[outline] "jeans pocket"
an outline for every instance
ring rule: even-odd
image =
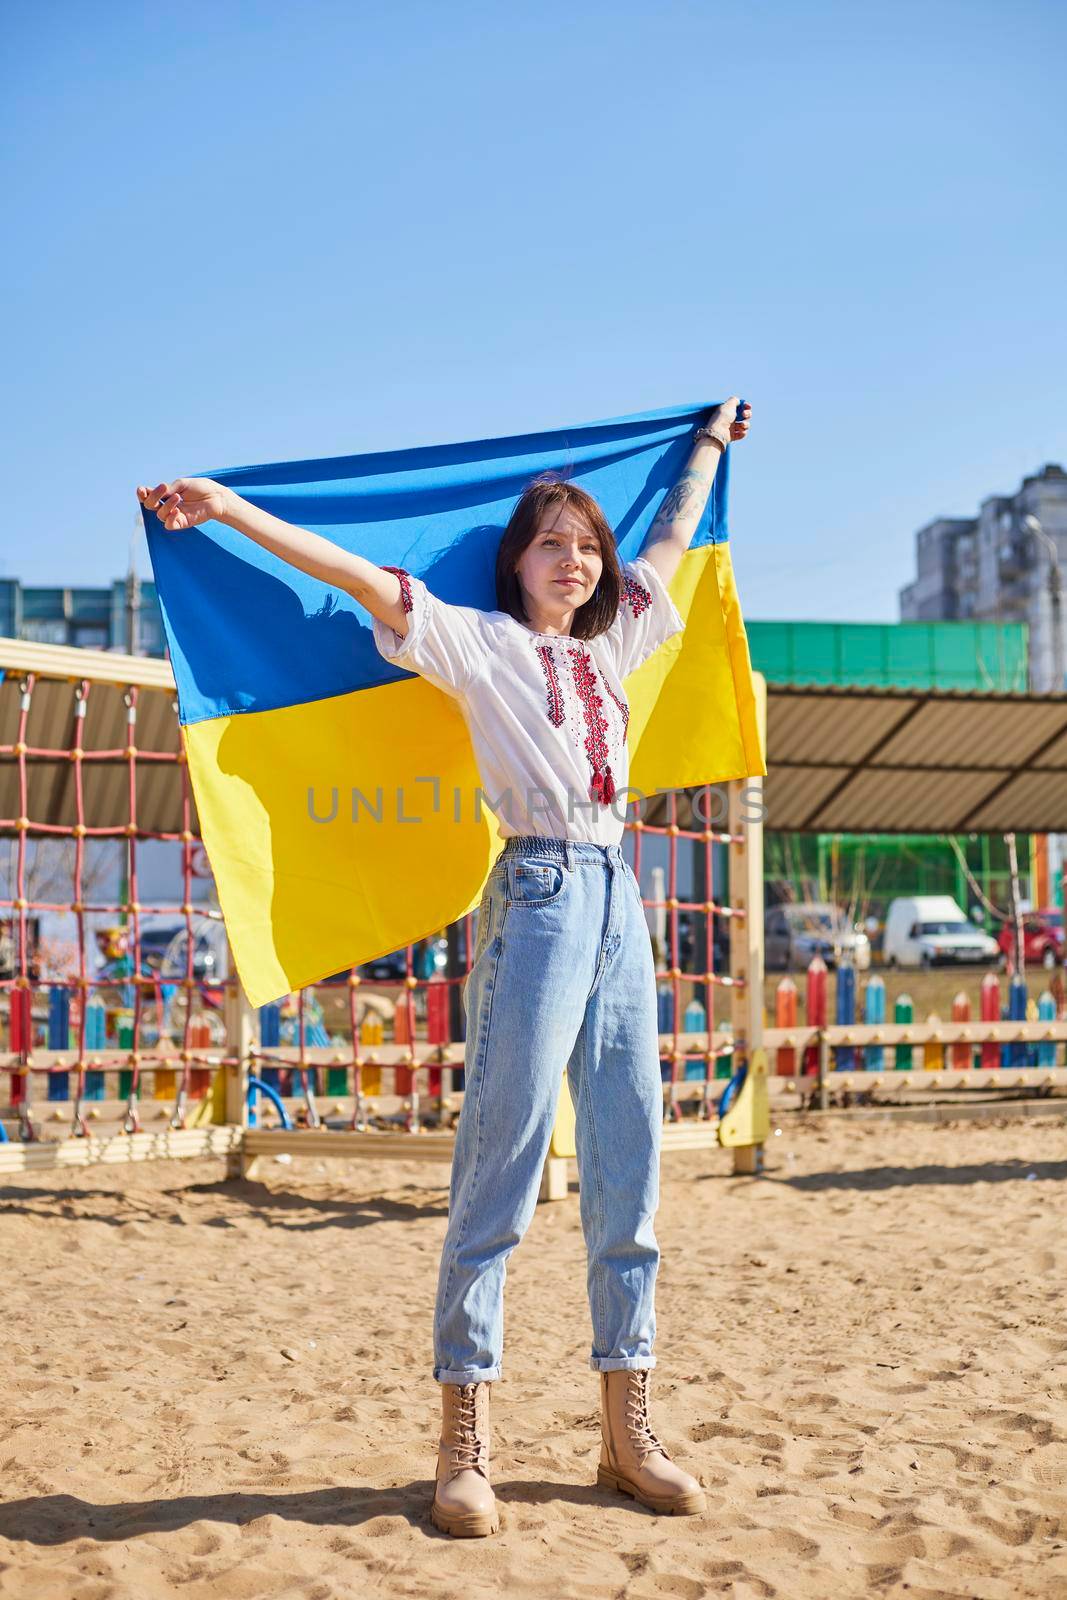
[[[537,907],[552,903],[562,895],[566,879],[566,870],[560,862],[524,858],[510,861],[508,871],[508,894],[511,905],[519,907]]]
[[[477,915],[477,928],[475,946],[471,961],[472,966],[477,962],[489,941],[497,919],[496,912],[501,887],[506,880],[502,869],[494,867],[490,873],[484,888]]]
[[[488,897],[484,895],[478,911],[476,939],[471,962],[472,967],[477,963],[488,942],[491,929],[492,917],[492,903]]]

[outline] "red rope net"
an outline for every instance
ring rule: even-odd
[[[29,1075],[41,1073],[57,1080],[55,1099],[65,1098],[68,1076],[74,1074],[73,1132],[86,1133],[85,1102],[99,1085],[89,1083],[89,1073],[116,1066],[123,1071],[127,1131],[139,1129],[138,1106],[143,1070],[150,1062],[179,1075],[174,1122],[182,1126],[190,1094],[201,1087],[218,1061],[198,1053],[196,1023],[201,986],[194,977],[192,853],[198,839],[192,825],[193,808],[184,753],[175,737],[172,751],[137,748],[139,685],[125,688],[125,736],[121,746],[87,748],[85,729],[95,684],[82,679],[74,689],[73,733],[69,745],[30,744],[27,735],[40,675],[28,672],[20,683],[17,735],[13,743],[0,745],[0,758],[16,762],[18,815],[0,817],[0,834],[14,838],[14,897],[0,899],[0,919],[7,913],[13,954],[0,981],[0,994],[6,995],[11,1108],[19,1113],[22,1137],[34,1138]],[[34,914],[51,912],[72,915],[76,932],[76,974],[68,979],[53,978],[48,987],[48,1026],[41,1030],[37,1000],[42,987],[34,933]],[[141,904],[138,887],[138,847],[149,839],[180,845],[182,897],[178,903]],[[73,841],[72,895],[69,900],[35,898],[26,892],[30,843],[50,839]],[[173,975],[165,983],[142,963],[141,922],[147,914],[166,914],[184,921],[187,959],[184,975]],[[138,822],[138,773],[166,767],[180,786],[182,826],[178,831],[146,830]],[[70,763],[73,782],[74,822],[50,822],[30,815],[31,763]],[[86,845],[91,839],[123,841],[127,895],[122,901],[90,899],[86,887]],[[98,916],[123,917],[128,929],[128,969],[118,977],[90,971],[87,919]],[[126,763],[125,816],[103,824],[87,823],[86,772],[118,761]],[[108,1050],[100,1036],[98,1002],[118,989],[130,998],[130,1017],[121,1048]],[[163,1024],[163,989],[182,991],[183,1003]],[[44,1043],[49,1060],[34,1059]],[[146,1027],[149,1011],[154,1011],[154,1027]],[[155,1046],[145,1045],[150,1031]]]

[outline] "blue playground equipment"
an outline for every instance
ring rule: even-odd
[[[248,1082],[247,1100],[248,1112],[248,1125],[253,1128],[258,1126],[258,1101],[260,1093],[264,1094],[273,1104],[279,1115],[283,1129],[291,1129],[293,1125],[290,1117],[280,1096],[272,1085],[255,1075],[250,1075]]]

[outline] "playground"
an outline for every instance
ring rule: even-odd
[[[1064,1115],[982,1125],[862,1124],[835,1115],[771,1130],[765,1175],[757,1186],[695,1149],[666,1164],[657,1231],[665,1251],[658,1303],[663,1357],[655,1380],[663,1425],[706,1485],[708,1518],[658,1518],[594,1488],[598,1430],[577,1203],[540,1206],[525,1245],[508,1266],[508,1359],[494,1398],[496,1484],[503,1524],[493,1541],[450,1541],[427,1521],[434,1457],[423,1420],[434,1397],[426,1370],[436,1257],[447,1221],[439,1171],[422,1163],[267,1160],[257,1181],[226,1182],[217,1160],[102,1167],[3,1178],[1,1237],[9,1357],[2,1386],[8,1480],[0,1522],[0,1596],[111,1596],[118,1600],[235,1595],[307,1600],[379,1593],[439,1596],[745,1595],[810,1600],[881,1593],[980,1594],[986,1600],[1047,1597],[1067,1589],[1065,1394],[1067,1344],[1062,1323]]]

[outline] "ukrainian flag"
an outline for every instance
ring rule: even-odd
[[[177,685],[184,744],[201,825],[239,975],[253,1006],[433,933],[477,906],[500,839],[492,814],[470,803],[480,782],[459,702],[377,653],[369,613],[347,594],[331,591],[220,523],[170,534],[149,511],[144,519]],[[636,556],[660,504],[685,466],[695,428],[715,402],[514,437],[203,473],[284,520],[311,529],[379,565],[404,566],[444,601],[495,611],[494,563],[499,538],[528,479],[545,470],[565,471],[598,499],[626,560]],[[630,707],[631,786],[645,793],[764,773],[747,643],[730,562],[726,517],[729,451],[717,471],[705,514],[670,589],[686,626],[626,680]]]

